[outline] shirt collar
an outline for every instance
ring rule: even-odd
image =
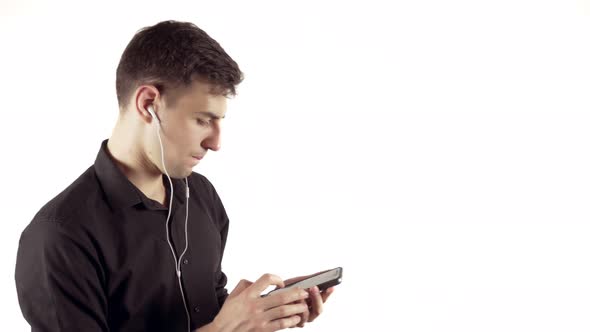
[[[124,174],[115,163],[114,160],[107,147],[108,139],[105,139],[102,143],[94,164],[96,174],[108,201],[112,208],[124,208],[133,206],[139,203],[143,203],[148,209],[168,209],[160,204],[154,204],[155,201],[144,195]],[[179,179],[171,178],[174,189],[174,199],[182,205],[185,203],[185,185],[183,180]],[[166,176],[162,174],[163,183],[166,189],[166,196],[168,197],[170,192],[170,188],[169,182]]]

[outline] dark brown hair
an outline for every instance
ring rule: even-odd
[[[210,93],[233,97],[236,93],[236,87],[243,79],[243,74],[234,60],[225,52],[221,46],[204,31],[193,24],[188,22],[179,22],[170,20],[161,22],[153,26],[143,28],[137,32],[127,46],[122,55],[116,73],[116,89],[118,102],[120,108],[124,107],[137,87],[144,84],[153,84],[163,96],[166,89],[189,85],[197,79],[203,79],[215,87]]]

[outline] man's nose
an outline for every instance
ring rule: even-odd
[[[203,143],[203,147],[214,151],[218,151],[220,148],[220,130],[217,126],[204,141]]]

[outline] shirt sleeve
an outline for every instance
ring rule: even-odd
[[[221,230],[222,248],[220,263],[219,263],[217,271],[217,277],[216,292],[218,300],[219,305],[220,309],[228,296],[228,293],[226,287],[227,281],[227,277],[223,271],[222,272],[221,262],[223,258],[223,254],[227,238],[228,230],[228,226],[229,222],[225,222],[225,227]]]
[[[208,190],[212,204],[215,222],[220,233],[221,241],[221,256],[216,273],[216,289],[215,289],[220,309],[222,307],[225,301],[228,296],[228,292],[226,288],[227,281],[227,277],[222,270],[222,262],[227,240],[229,227],[229,219],[223,204],[215,188],[209,180],[205,176],[201,176],[202,182],[203,180]]]
[[[109,331],[106,317],[107,301],[103,289],[104,276],[97,257],[89,240],[60,223],[55,221],[34,221],[21,234],[17,256],[15,279],[19,303],[24,317],[31,326],[31,332],[50,331],[60,332],[81,331]]]

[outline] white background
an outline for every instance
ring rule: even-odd
[[[0,67],[2,170],[2,222],[1,313],[3,330],[28,331],[16,298],[14,271],[19,235],[40,207],[70,184],[93,163],[102,140],[109,137],[116,119],[115,70],[124,48],[138,29],[168,19],[191,21],[212,35],[239,64],[246,77],[236,98],[230,101],[220,151],[209,155],[195,170],[207,176],[216,187],[232,220],[224,264],[230,291],[241,278],[254,280],[267,271],[287,278],[338,266],[344,267],[344,277],[318,320],[304,327],[309,331],[590,331],[590,41],[590,0],[405,1],[235,1],[84,2],[0,0]]]

